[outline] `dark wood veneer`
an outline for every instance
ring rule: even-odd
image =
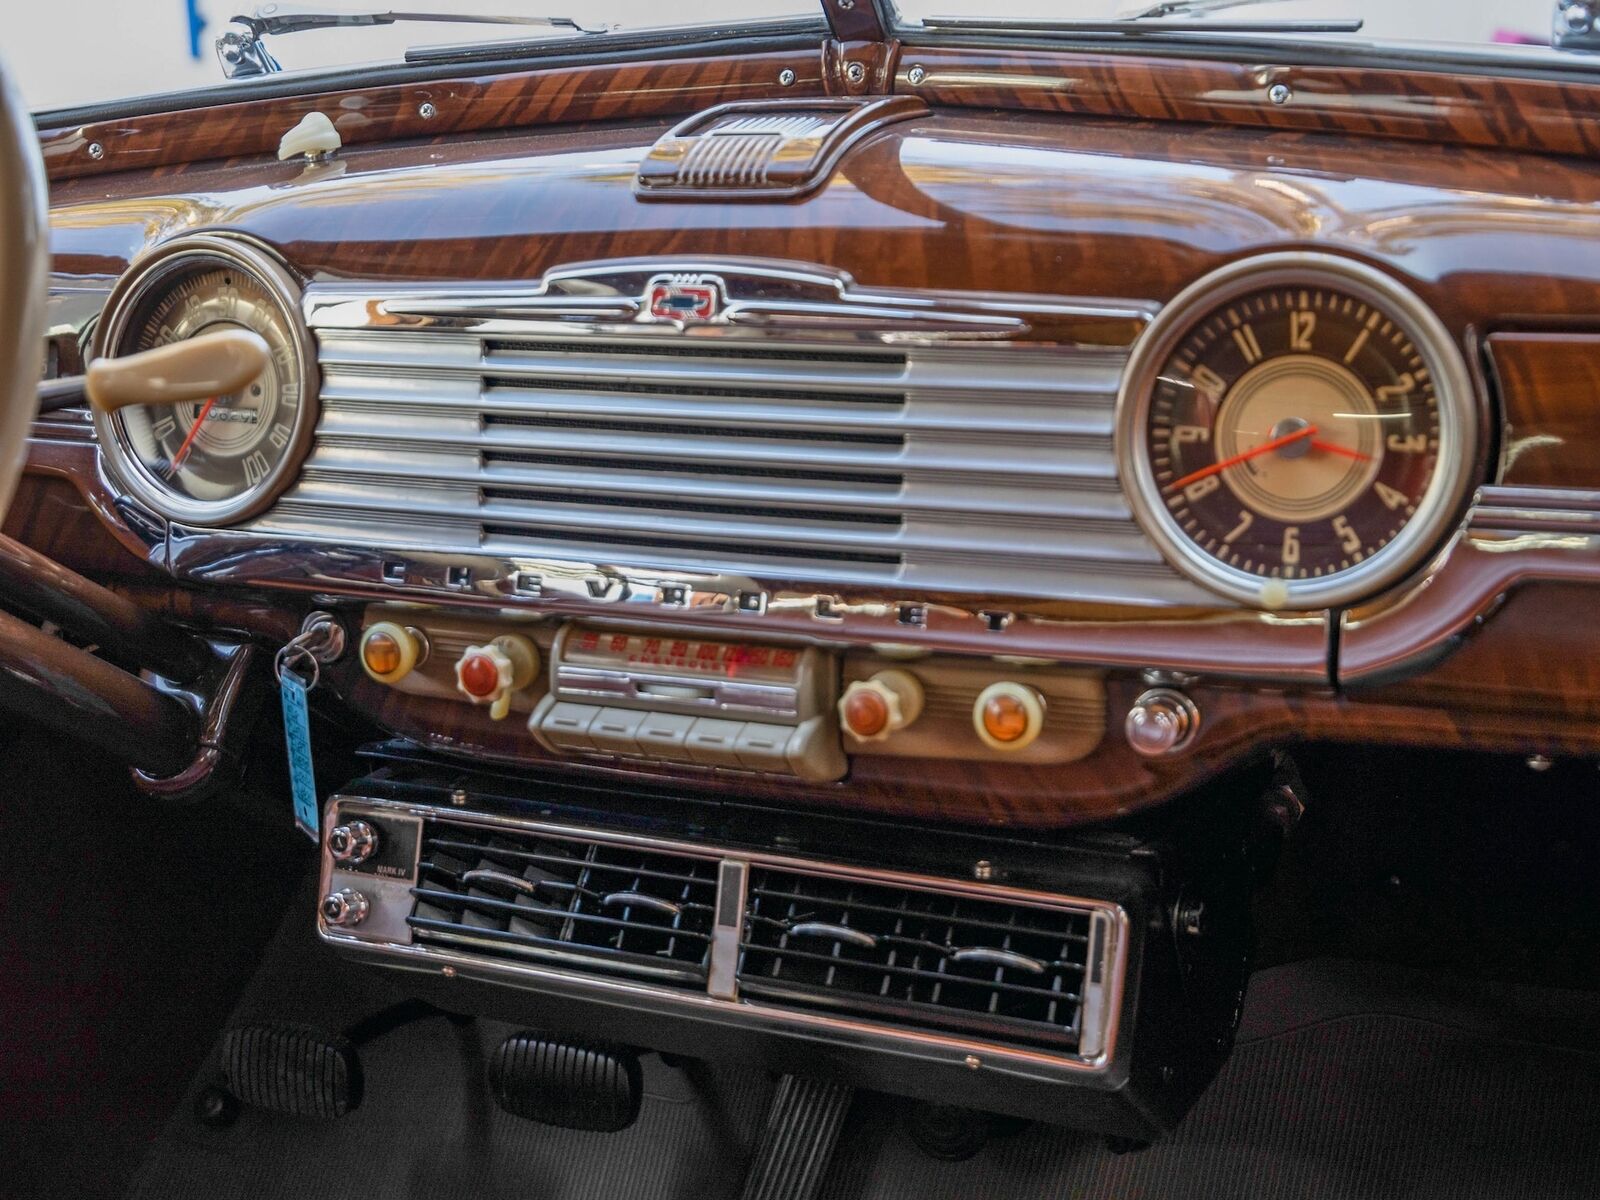
[[[1501,454],[1500,483],[1508,485],[1556,488],[1600,489],[1600,334],[1555,332],[1507,332],[1491,334],[1486,343],[1503,410],[1504,438]]]

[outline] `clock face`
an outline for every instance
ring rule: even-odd
[[[1271,608],[1342,603],[1376,589],[1413,564],[1419,545],[1436,540],[1463,475],[1471,411],[1464,371],[1447,336],[1419,317],[1420,302],[1393,302],[1367,281],[1324,270],[1284,271],[1253,284],[1247,272],[1213,295],[1192,288],[1179,325],[1169,323],[1157,355],[1148,358],[1138,396],[1123,401],[1138,411],[1132,424],[1123,412],[1123,454],[1136,458],[1127,474],[1141,493],[1140,515],[1178,566],[1226,595]]]

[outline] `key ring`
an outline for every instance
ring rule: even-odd
[[[312,639],[312,634],[302,633],[293,639],[278,651],[274,661],[275,676],[281,684],[286,673],[293,669],[298,676],[301,669],[299,664],[303,662],[309,664],[309,680],[303,683],[307,691],[314,690],[320,679],[320,662],[316,654],[311,651],[308,644]]]

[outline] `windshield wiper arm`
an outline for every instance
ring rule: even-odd
[[[925,28],[977,32],[1017,32],[1096,35],[1116,35],[1141,38],[1156,38],[1173,35],[1273,34],[1294,36],[1312,34],[1344,34],[1360,32],[1364,27],[1364,19],[1248,21],[1223,21],[1209,20],[1175,21],[1150,17],[1137,16],[1130,18],[1094,19],[927,17],[921,20]],[[1267,0],[1242,0],[1251,3]]]
[[[580,34],[591,35],[609,33],[609,26],[589,26],[567,16],[525,16],[388,10],[384,11],[345,12],[271,4],[258,8],[253,15],[235,15],[231,22],[245,26],[246,32],[230,30],[216,40],[216,50],[226,78],[252,77],[282,71],[282,67],[265,48],[263,38],[320,29],[378,26],[407,22],[507,25],[568,29]]]
[[[1282,0],[1163,0],[1153,6],[1118,16],[1117,20],[1159,20],[1174,16],[1188,16],[1199,17],[1213,12],[1268,3],[1276,3]]]

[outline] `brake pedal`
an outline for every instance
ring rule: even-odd
[[[769,1111],[767,1123],[744,1187],[742,1200],[813,1200],[819,1190],[854,1095],[853,1087],[786,1074],[780,1081]]]
[[[527,1032],[506,1037],[491,1057],[487,1069],[490,1091],[497,1104],[509,1114],[553,1126],[599,1132],[617,1132],[634,1124],[642,1099],[642,1073],[636,1053],[622,1048],[552,1040]]]
[[[222,1066],[229,1090],[243,1105],[287,1115],[323,1118],[338,1118],[360,1106],[364,1084],[358,1053],[348,1039],[308,1026],[265,1023],[231,1028],[223,1035]]]

